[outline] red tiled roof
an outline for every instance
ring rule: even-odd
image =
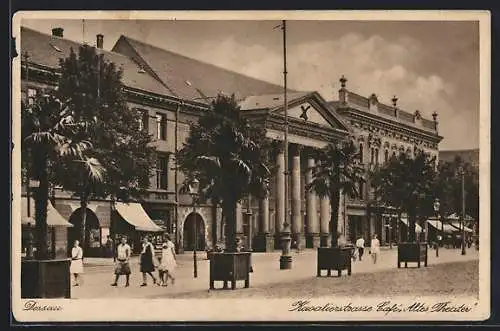
[[[275,94],[279,94],[283,92],[282,86],[277,85],[253,78],[207,63],[203,62],[132,39],[122,35],[114,46],[113,50],[116,51],[121,48],[119,43],[126,43],[132,47],[137,54],[149,65],[151,69],[165,84],[172,91],[180,97],[187,100],[206,97],[214,97],[220,92],[227,94],[235,94],[236,98],[241,99],[250,95]]]
[[[56,69],[59,69],[59,59],[69,56],[71,47],[76,53],[81,44],[70,40],[42,33],[25,27],[21,27],[21,55],[28,51],[29,57],[28,62],[34,63]],[[139,65],[128,57],[121,54],[98,49],[97,51],[104,53],[105,58],[123,69],[122,81],[125,86],[151,92],[162,95],[172,96],[168,89],[146,72],[141,73]]]

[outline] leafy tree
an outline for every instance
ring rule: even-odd
[[[341,193],[354,197],[359,196],[361,192],[359,192],[358,186],[360,182],[364,182],[364,171],[360,163],[360,155],[354,143],[350,138],[337,143],[327,145],[324,149],[317,152],[315,166],[312,168],[313,174],[312,182],[306,186],[306,190],[313,190],[321,197],[329,197],[331,207],[331,211],[330,231],[332,235],[331,242],[331,247],[337,247],[338,225],[338,213],[340,202]]]
[[[74,192],[80,200],[82,212],[81,239],[85,244],[86,214],[88,202],[92,197],[111,198],[125,201],[131,198],[139,198],[144,192],[155,162],[154,148],[151,135],[139,128],[139,122],[142,116],[138,112],[128,107],[121,82],[122,70],[116,67],[114,63],[107,61],[102,54],[98,54],[95,48],[86,45],[80,47],[78,55],[72,50],[68,57],[60,60],[61,75],[58,82],[57,94],[61,100],[67,100],[67,106],[76,120],[88,123],[87,129],[78,131],[76,136],[80,139],[86,138],[93,146],[88,155],[100,160],[106,171],[103,181],[97,182],[89,181],[82,167],[72,166],[63,163],[55,172],[65,189]]]
[[[479,172],[469,163],[464,162],[458,155],[453,161],[440,162],[438,166],[438,173],[435,188],[435,194],[440,200],[441,205],[440,208],[444,215],[448,215],[454,213],[461,215],[462,209],[462,181],[459,168],[463,168],[464,174],[465,206],[465,214],[472,216],[476,221],[479,216]]]
[[[265,138],[265,129],[250,124],[241,111],[234,97],[219,94],[211,105],[211,109],[200,116],[198,122],[192,124],[190,134],[179,153],[179,167],[186,177],[184,186],[196,178],[199,183],[199,197],[201,201],[209,199],[213,202],[221,205],[227,226],[226,239],[226,249],[230,252],[235,251],[236,219],[236,205],[249,194],[259,198],[268,195],[270,171],[267,166],[265,157],[271,142]]]
[[[375,196],[381,204],[389,205],[397,208],[399,221],[401,218],[401,213],[405,211],[408,215],[409,227],[409,241],[415,241],[415,231],[417,216],[425,217],[432,214],[433,202],[435,198],[434,189],[434,182],[436,177],[435,164],[435,157],[431,158],[428,154],[417,150],[414,158],[412,158],[405,153],[401,153],[398,157],[393,157],[384,165],[372,173],[372,184],[375,190]]]
[[[49,174],[56,165],[65,164],[80,165],[82,170],[90,181],[101,181],[104,175],[104,170],[96,159],[87,155],[92,147],[91,143],[85,139],[76,138],[77,133],[85,130],[87,126],[85,122],[76,122],[67,106],[54,96],[42,93],[34,98],[21,103],[22,126],[21,130],[22,140],[22,160],[28,180],[32,178],[40,182],[35,192],[34,198],[35,202],[35,212],[37,240],[37,258],[42,259],[48,258],[47,239],[47,207],[49,195]]]

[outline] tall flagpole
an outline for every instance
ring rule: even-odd
[[[282,254],[280,257],[280,269],[292,269],[292,256],[290,255],[291,235],[289,219],[289,197],[288,188],[289,184],[288,179],[289,172],[288,157],[288,111],[287,88],[287,73],[286,50],[286,20],[283,20],[281,26],[283,33],[283,59],[284,97],[284,113],[285,117],[284,130],[284,187],[285,204],[284,221],[282,233]]]

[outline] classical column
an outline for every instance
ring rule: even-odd
[[[241,238],[242,242],[245,242],[245,235],[243,227],[243,217],[242,206],[240,202],[238,202],[237,201],[235,210],[236,226],[235,228],[236,232],[236,237],[237,237]]]
[[[292,243],[296,243],[294,246],[300,249],[305,246],[303,230],[303,223],[301,211],[301,178],[300,159],[301,145],[293,145],[291,152],[292,156],[291,177],[291,213],[292,219],[291,223],[292,235]]]
[[[320,246],[320,236],[319,221],[317,215],[317,211],[316,207],[317,201],[317,196],[314,190],[310,190],[306,191],[306,217],[307,224],[306,243],[306,247],[311,248],[316,248]],[[308,157],[307,162],[307,169],[305,177],[305,181],[306,185],[310,184],[313,179],[313,172],[312,168],[315,163],[313,157]]]
[[[274,250],[274,241],[272,237],[269,232],[269,200],[267,197],[259,200],[258,228],[258,233],[256,237],[256,241],[254,249],[255,251],[264,252],[268,252]]]
[[[285,168],[284,145],[280,143],[278,147],[276,159],[276,189],[275,204],[276,202],[275,211],[275,247],[278,248],[280,247],[280,239],[281,232],[285,218],[285,198],[284,194],[285,188],[285,176],[284,172]]]
[[[330,238],[329,232],[330,232],[329,226],[330,218],[330,202],[328,197],[325,197],[320,199],[320,236],[321,240],[320,241],[321,247],[328,247],[330,242],[329,238]]]

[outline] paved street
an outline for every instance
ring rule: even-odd
[[[78,287],[72,287],[72,298],[201,298],[214,297],[218,298],[253,297],[284,297],[325,295],[325,288],[327,293],[357,296],[363,295],[402,294],[424,295],[434,293],[457,293],[477,296],[478,288],[478,262],[479,252],[472,248],[467,250],[467,255],[462,256],[458,249],[440,249],[440,257],[436,259],[434,250],[429,251],[428,268],[417,269],[415,264],[410,264],[408,269],[397,269],[397,248],[391,250],[387,248],[382,250],[378,263],[374,265],[368,253],[362,261],[353,262],[352,276],[334,277],[316,278],[316,250],[306,250],[299,253],[293,252],[293,268],[289,270],[279,270],[279,251],[268,253],[256,253],[252,255],[254,272],[251,276],[250,288],[235,291],[225,290],[216,290],[208,291],[209,279],[209,263],[205,258],[205,253],[199,254],[198,269],[198,279],[193,277],[192,251],[179,255],[175,284],[164,287],[155,286],[149,278],[147,287],[140,287],[142,280],[137,257],[133,258],[131,264],[132,269],[131,284],[128,288],[123,287],[125,279],[121,279],[119,288],[109,286],[113,280],[113,264],[111,259],[86,259],[84,284]],[[238,288],[243,288],[243,282],[238,282]],[[215,286],[222,287],[221,282]]]

